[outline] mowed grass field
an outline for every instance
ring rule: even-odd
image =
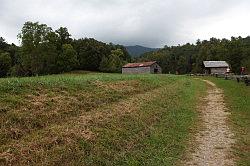
[[[233,148],[234,152],[236,156],[237,165],[244,165],[249,166],[250,164],[250,86],[246,87],[244,83],[239,83],[235,82],[237,81],[212,78],[210,77],[211,78],[206,78],[214,82],[220,88],[224,90],[225,101],[228,108],[229,108],[231,115],[230,114],[230,119],[228,119],[229,124],[231,124],[231,128],[233,128],[237,141]]]
[[[175,165],[182,156],[188,144],[188,140],[193,136],[189,132],[194,129],[197,118],[196,107],[199,103],[199,97],[205,94],[206,86],[202,81],[183,76],[153,75],[136,75],[102,74],[89,73],[91,74],[71,74],[26,78],[8,78],[0,79],[0,165],[12,164],[17,165],[128,165]]]

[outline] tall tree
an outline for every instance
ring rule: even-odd
[[[34,22],[26,22],[23,27],[21,32],[18,36],[21,41],[21,65],[23,66],[26,75],[43,74],[44,72],[44,62],[45,58],[41,48],[43,44],[49,42],[47,38],[48,34],[52,32],[52,28],[49,27],[45,24],[39,24],[38,22],[32,23]]]
[[[69,37],[71,36],[70,33],[69,34],[68,29],[65,27],[61,27],[54,32],[56,33],[58,37],[57,42],[57,48],[58,50],[62,50],[62,45],[67,44],[72,44],[72,40],[73,42],[72,38]]]

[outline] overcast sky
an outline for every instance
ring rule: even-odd
[[[126,45],[140,45],[152,47],[161,47],[165,45],[172,45],[183,44],[188,42],[193,43],[198,39],[208,39],[212,37],[223,38],[229,38],[232,36],[240,36],[245,37],[250,35],[250,0],[0,0],[0,36],[4,37],[9,43],[13,42],[18,44],[17,35],[26,21],[38,21],[46,24],[54,29],[54,30],[61,26],[67,27],[74,38],[92,37],[98,40],[109,43],[109,42]]]

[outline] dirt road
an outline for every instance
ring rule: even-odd
[[[231,146],[235,142],[233,133],[230,129],[227,124],[227,120],[229,113],[226,107],[224,102],[223,91],[217,87],[214,83],[210,82],[211,81],[203,80],[208,84],[208,88],[207,95],[203,100],[204,104],[200,106],[199,111],[200,109],[200,115],[201,125],[203,125],[202,129],[196,134],[195,139],[194,151],[191,155],[189,161],[183,165],[196,165],[203,166],[207,165],[212,166],[230,166],[235,164],[232,155]]]

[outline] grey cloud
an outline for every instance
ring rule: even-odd
[[[206,38],[206,32],[202,35],[196,35],[198,30],[215,23],[217,17],[223,19],[236,7],[238,11],[242,5],[250,7],[250,2],[247,0],[236,1],[236,0],[151,0],[86,0],[56,0],[52,1],[48,0],[38,0],[34,1],[30,0],[14,0],[10,1],[6,0],[0,0],[0,35],[6,38],[8,42],[13,42],[17,43],[16,36],[25,21],[37,21],[47,24],[55,29],[61,26],[66,26],[74,38],[93,37],[99,40],[127,45],[132,45],[137,44],[154,47],[159,47],[164,45],[181,44],[187,42],[194,42],[198,38]],[[237,17],[241,17],[240,12]],[[219,27],[220,29],[229,27]]]

